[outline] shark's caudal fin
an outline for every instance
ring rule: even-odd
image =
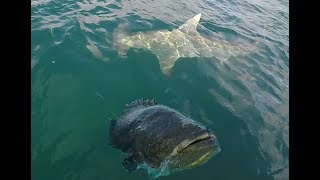
[[[126,23],[122,23],[124,24],[119,24],[115,30],[114,29],[113,36],[113,42],[114,46],[117,50],[119,55],[121,56],[125,56],[127,52],[130,47],[121,42],[126,36],[127,36],[126,31],[128,24]]]
[[[201,13],[198,14],[191,19],[190,19],[187,21],[182,25],[178,28],[181,31],[189,33],[187,32],[191,31],[195,31],[196,33],[196,29],[199,23],[201,17]]]

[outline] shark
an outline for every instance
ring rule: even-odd
[[[197,30],[198,25],[201,17],[201,12],[188,20],[176,29],[170,30],[161,30],[155,31],[139,32],[132,34],[127,34],[125,31],[126,24],[120,24],[113,33],[113,40],[114,46],[120,56],[125,56],[127,52],[130,48],[135,48],[148,50],[158,58],[161,70],[164,75],[170,75],[176,61],[181,57],[201,57],[208,58],[215,57],[221,62],[225,62],[232,56],[236,57],[236,56],[248,54],[252,50],[252,46],[236,45],[217,38],[201,36]]]

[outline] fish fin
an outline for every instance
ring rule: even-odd
[[[201,17],[201,13],[198,14],[191,19],[188,20],[178,28],[180,30],[184,32],[185,32],[189,33],[187,32],[191,31],[195,32],[198,25]]]
[[[160,62],[160,67],[163,74],[167,76],[170,76],[171,74],[172,69],[173,65],[168,66],[161,63]]]
[[[136,100],[130,103],[131,104],[126,104],[126,108],[130,108],[135,107],[140,105],[147,106],[152,106],[157,104],[157,102],[153,99],[149,100],[149,99],[144,100],[142,99],[138,99],[140,100]]]
[[[174,56],[168,56],[171,54],[169,54],[165,56],[159,56],[159,55],[157,56],[159,60],[160,68],[163,74],[167,76],[170,76],[171,74],[172,69],[175,63],[179,57],[179,56],[175,54]]]
[[[127,170],[127,171],[131,173],[137,170],[138,166],[138,164],[132,155],[130,156],[129,156],[123,160],[122,164],[123,168]]]
[[[123,110],[122,115],[123,116],[130,113],[131,112],[135,110],[136,110],[137,107],[146,107],[156,105],[157,103],[155,99],[138,99],[140,100],[136,100],[130,103],[125,105],[126,108]]]

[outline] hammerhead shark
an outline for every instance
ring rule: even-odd
[[[205,38],[198,33],[197,28],[202,14],[200,13],[188,20],[176,29],[170,31],[166,30],[143,32],[139,32],[132,35],[127,35],[124,31],[125,25],[121,24],[115,29],[113,36],[114,46],[117,50],[120,56],[125,56],[129,48],[140,48],[148,50],[158,58],[161,70],[166,75],[170,75],[175,62],[181,57],[203,57],[207,58],[214,57],[223,62],[227,61],[232,56],[244,55],[248,53],[250,48],[243,46],[237,46],[215,38]]]

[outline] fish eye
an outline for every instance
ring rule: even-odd
[[[187,123],[183,123],[182,126],[183,129],[186,129],[188,125]]]

